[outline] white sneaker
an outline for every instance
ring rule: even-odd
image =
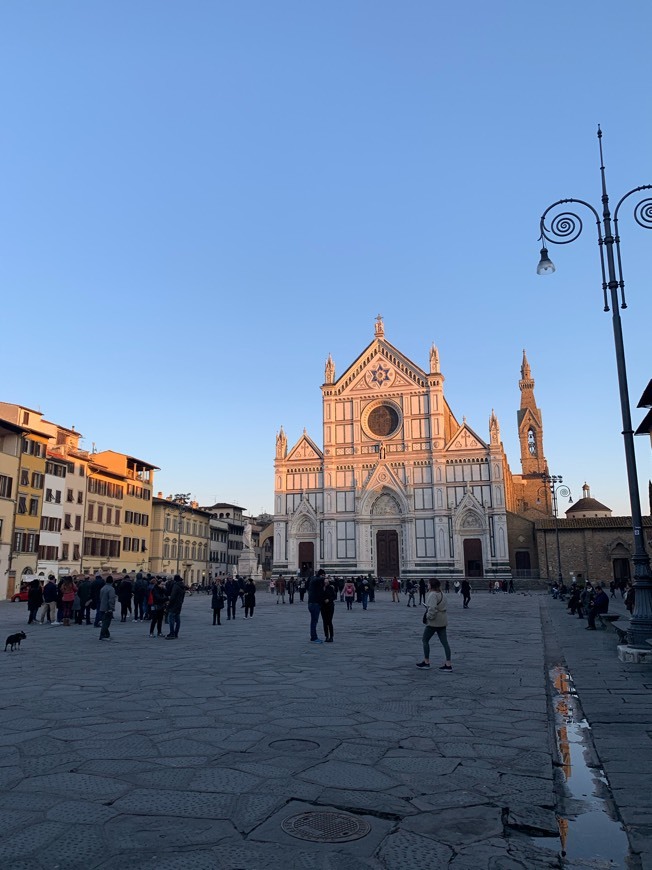
[[[63,623],[57,622],[59,621],[55,621],[51,623],[51,625],[56,626],[58,626],[62,624]]]

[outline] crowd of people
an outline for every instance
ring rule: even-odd
[[[91,580],[90,574],[79,577],[71,575],[63,577],[58,581],[51,573],[44,584],[37,577],[28,584],[28,624],[63,626],[91,624],[100,629],[99,640],[110,640],[110,626],[119,604],[121,621],[150,621],[149,637],[162,637],[164,618],[169,628],[166,639],[178,638],[181,610],[187,589],[179,574],[171,578],[165,578],[140,572],[134,577],[125,574],[117,577],[97,575]]]
[[[612,580],[609,587],[611,596],[608,596],[604,584],[587,581],[583,584],[573,580],[569,588],[562,581],[551,584],[550,591],[552,598],[567,602],[567,610],[569,615],[574,616],[581,620],[587,619],[586,630],[596,630],[596,618],[600,615],[608,613],[610,598],[616,598],[616,592],[620,591],[621,597],[629,614],[633,613],[635,601],[635,592],[634,587],[630,581],[617,582]]]

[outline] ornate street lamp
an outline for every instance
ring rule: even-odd
[[[612,219],[607,191],[602,146],[602,130],[598,127],[602,197],[602,215],[587,201],[575,199],[561,199],[545,209],[540,221],[541,255],[536,274],[543,275],[554,273],[555,267],[548,255],[546,243],[567,244],[576,240],[582,232],[582,221],[574,211],[558,211],[546,221],[550,212],[568,203],[576,203],[588,209],[596,220],[605,313],[611,310],[613,327],[623,429],[623,433],[634,539],[634,572],[635,606],[631,621],[628,640],[631,646],[648,649],[647,639],[652,638],[652,578],[650,562],[644,539],[627,381],[625,356],[618,296],[620,289],[620,308],[626,308],[618,222],[620,209],[625,200],[643,190],[652,190],[652,185],[642,185],[631,190],[623,195],[616,206]],[[652,197],[644,197],[634,207],[634,218],[641,227],[652,230]]]
[[[567,486],[563,484],[563,478],[559,475],[551,475],[546,472],[541,474],[542,479],[546,488],[550,491],[552,497],[552,501],[556,541],[558,572],[558,580],[561,586],[563,579],[559,533],[558,522],[558,496],[564,498],[568,497],[571,504],[572,502],[571,491]]]

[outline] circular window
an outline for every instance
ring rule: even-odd
[[[390,438],[397,433],[401,425],[402,417],[400,410],[394,403],[384,402],[375,403],[364,411],[362,421],[363,427],[371,437],[378,438]]]

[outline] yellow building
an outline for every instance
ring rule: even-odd
[[[165,500],[161,493],[153,499],[152,520],[152,549],[150,559],[150,571],[155,574],[180,574],[186,583],[205,584],[208,580],[210,528],[209,522],[212,516],[209,512],[198,507],[197,503],[181,504],[170,498]]]
[[[93,454],[93,459],[107,468],[113,473],[120,475],[124,482],[124,494],[121,530],[122,538],[121,545],[120,568],[129,571],[150,570],[151,523],[152,515],[152,492],[154,472],[158,467],[128,455],[109,450]]]
[[[8,585],[12,586],[12,580],[18,589],[22,576],[36,574],[39,551],[39,538],[46,466],[46,453],[49,436],[25,427],[22,435],[17,488],[12,548],[11,566]]]
[[[15,498],[17,490],[23,431],[21,427],[9,422],[0,421],[0,600],[10,596],[15,592],[14,581],[9,585],[9,572],[11,564],[15,508]]]

